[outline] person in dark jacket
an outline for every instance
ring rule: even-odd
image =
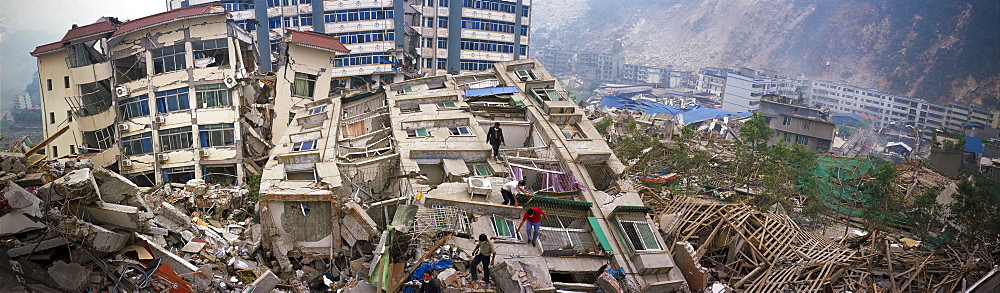
[[[439,280],[434,277],[430,271],[424,271],[421,281],[420,293],[441,293],[441,285]]]
[[[489,129],[487,135],[487,142],[492,146],[493,150],[493,154],[494,158],[499,159],[499,151],[500,145],[505,145],[504,135],[498,121],[494,126]]]

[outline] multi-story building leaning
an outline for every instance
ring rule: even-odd
[[[262,213],[267,245],[279,260],[311,254],[354,257],[350,248],[360,241],[378,243],[380,234],[374,227],[392,227],[415,240],[441,231],[474,236],[485,234],[496,241],[497,263],[512,262],[528,263],[549,273],[531,276],[542,282],[536,290],[570,289],[584,280],[595,280],[602,267],[621,268],[632,289],[648,292],[670,292],[687,286],[669,251],[674,245],[665,243],[632,185],[619,179],[625,167],[556,80],[535,59],[495,63],[495,69],[475,73],[431,76],[383,86],[379,90],[323,97],[321,91],[295,111],[294,119],[272,151],[275,158],[265,168],[261,186]],[[521,206],[543,208],[549,218],[543,221],[537,247],[528,243],[524,230],[515,231],[524,208],[501,204],[499,186],[512,180],[525,180],[535,195],[518,195]],[[499,122],[507,140],[500,159],[494,159],[486,139],[487,129]],[[473,243],[461,239],[449,243],[471,251]],[[509,281],[496,281],[501,288]]]
[[[526,59],[528,54],[531,0],[424,0],[413,2],[397,0],[355,1],[341,0],[168,0],[167,9],[210,3],[220,3],[233,13],[234,21],[248,31],[255,31],[261,41],[269,38],[270,42],[259,42],[259,52],[278,52],[279,41],[289,30],[310,31],[337,37],[352,52],[342,57],[344,62],[333,76],[343,80],[358,79],[377,79],[388,74],[394,76],[396,81],[402,81],[404,74],[420,73],[433,75],[459,71],[479,71],[491,68],[493,62]],[[266,63],[277,65],[278,54],[264,55]],[[270,65],[265,64],[264,71],[271,71]]]
[[[137,184],[145,186],[166,182],[183,182],[193,178],[203,178],[212,183],[239,182],[249,173],[260,171],[254,162],[266,158],[268,145],[263,135],[270,124],[260,110],[252,105],[259,88],[247,80],[250,73],[257,72],[257,56],[251,35],[233,23],[222,6],[208,5],[178,9],[125,22],[112,18],[103,18],[92,24],[72,27],[60,41],[37,47],[31,54],[37,58],[45,136],[55,134],[65,127],[68,131],[48,144],[44,153],[51,158],[72,154],[92,159],[96,165],[113,169],[133,179]]]

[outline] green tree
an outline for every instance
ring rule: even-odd
[[[599,122],[595,124],[595,127],[597,131],[603,135],[607,135],[607,131],[609,127],[613,124],[613,122],[611,118],[607,116],[604,116]]]
[[[981,177],[974,181],[964,180],[960,182],[956,193],[952,195],[954,202],[948,206],[950,213],[948,219],[958,225],[956,240],[961,243],[971,245],[989,243],[996,244],[1000,235],[1000,192],[996,182],[990,179]]]
[[[918,196],[914,199],[913,203],[908,206],[905,215],[911,224],[913,232],[923,238],[927,239],[941,230],[944,226],[942,214],[944,210],[944,206],[937,202],[938,189],[934,188],[927,190],[922,194]]]
[[[775,131],[769,127],[766,122],[764,117],[756,113],[754,113],[752,118],[746,121],[740,128],[740,135],[744,143],[745,143],[752,148],[757,148],[765,145],[767,141],[771,138]]]
[[[869,196],[860,216],[867,221],[873,228],[882,229],[888,228],[896,224],[903,211],[902,198],[902,192],[897,188],[899,181],[899,176],[898,171],[893,164],[884,164],[872,173],[873,180],[863,186],[864,193]]]
[[[848,138],[852,136],[853,136],[856,131],[856,128],[845,125],[841,125],[837,126],[837,135],[841,137]]]

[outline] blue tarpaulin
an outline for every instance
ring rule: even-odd
[[[520,92],[517,88],[518,87],[508,86],[506,87],[499,87],[476,89],[468,89],[464,92],[466,97],[472,97],[492,95],[508,94]]]
[[[752,116],[752,113],[746,112],[734,112],[721,109],[702,108],[698,108],[689,111],[683,112],[678,119],[681,124],[686,125],[714,118],[722,118],[726,116],[729,116],[737,118],[743,118]]]
[[[981,138],[975,137],[966,136],[965,139],[966,140],[965,149],[966,152],[971,152],[979,154],[983,154],[983,144]]]
[[[419,266],[414,272],[411,277],[411,280],[421,279],[425,271],[438,271],[453,267],[454,265],[450,259],[442,259],[438,261],[430,263],[424,263]]]
[[[646,101],[629,99],[611,95],[606,95],[602,97],[601,108],[612,108],[632,110],[638,110],[650,114],[663,113],[675,115],[683,111],[677,108],[662,104]]]

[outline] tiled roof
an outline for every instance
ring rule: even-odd
[[[177,9],[168,11],[161,13],[148,16],[134,20],[122,23],[117,30],[112,36],[113,37],[129,33],[152,26],[156,25],[184,19],[207,15],[218,15],[226,13],[224,8],[216,4],[207,4]]]
[[[316,48],[319,49],[349,53],[350,51],[340,42],[338,38],[317,33],[293,30],[287,30],[290,35],[288,40],[289,42]]]
[[[62,48],[63,46],[61,42],[56,42],[44,45],[38,46],[30,53],[31,55],[36,57],[49,52],[57,50]]]
[[[82,38],[115,31],[116,27],[114,23],[106,21],[99,22],[75,28],[69,30],[62,39],[61,42],[65,42],[80,38]]]

